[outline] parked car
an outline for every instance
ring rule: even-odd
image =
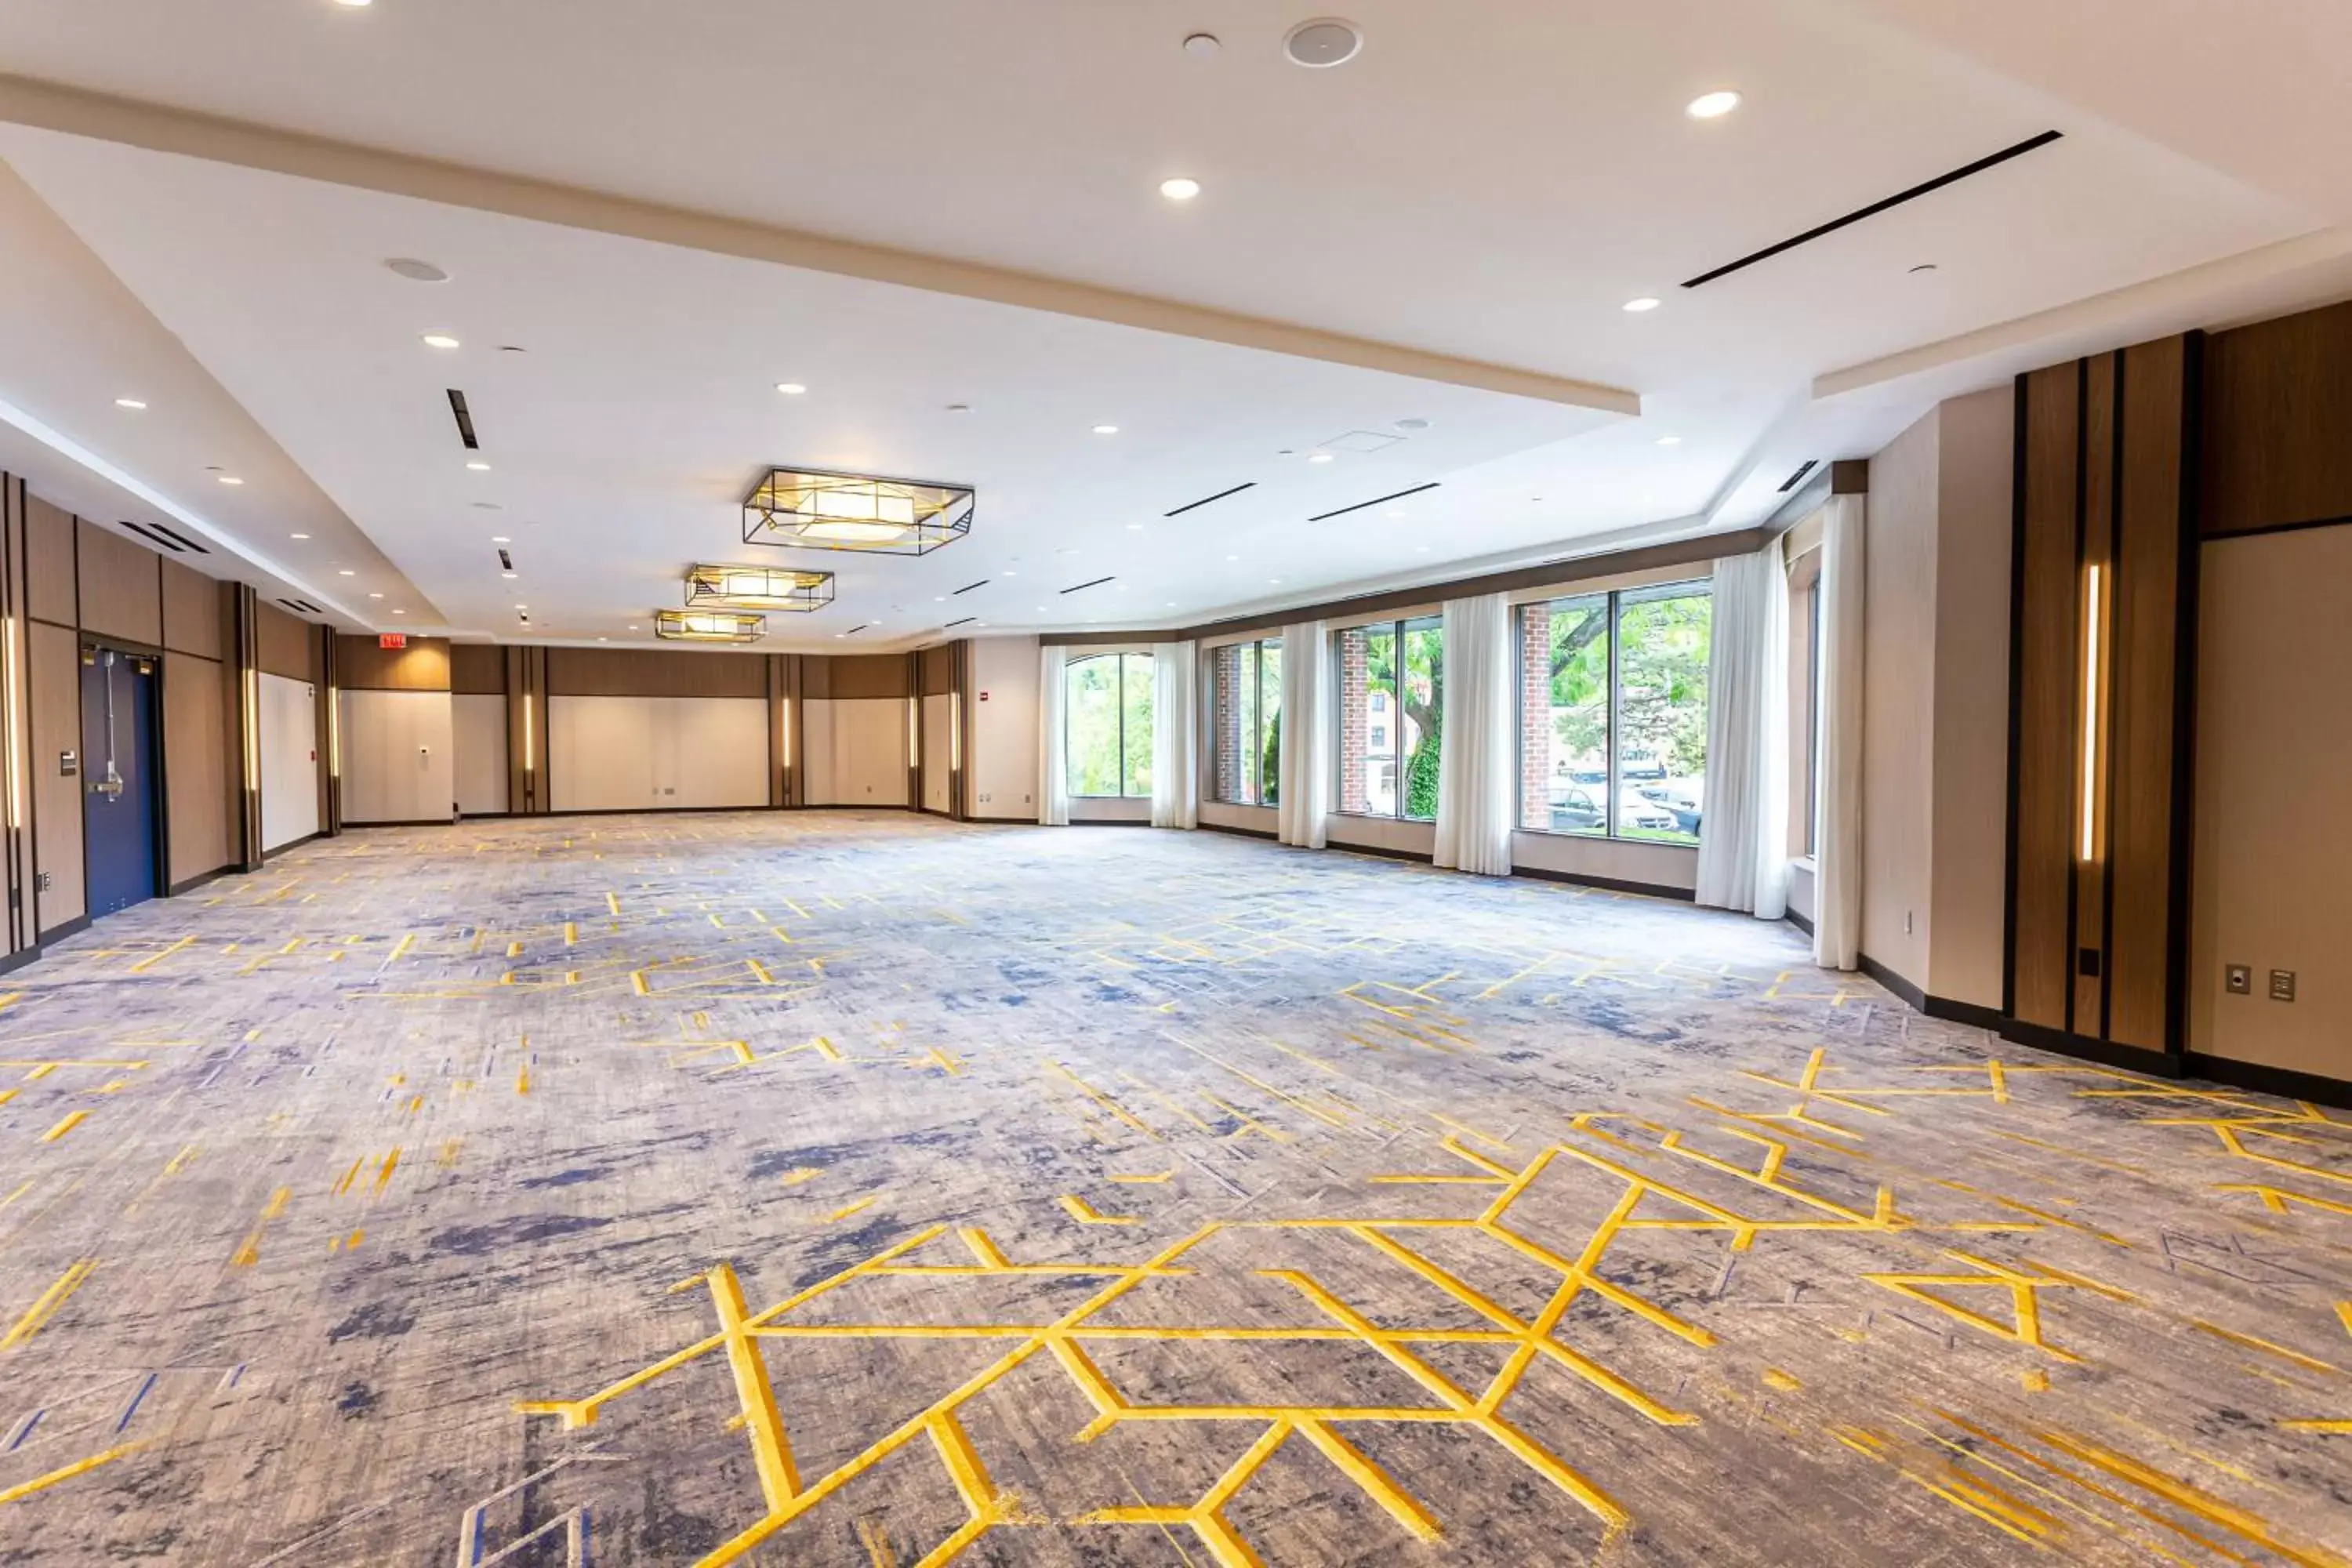
[[[1619,830],[1622,832],[1630,830],[1674,832],[1682,830],[1676,814],[1667,807],[1645,798],[1632,786],[1621,788],[1619,802]]]
[[[1621,757],[1620,769],[1622,776],[1628,779],[1662,780],[1667,776],[1667,769],[1663,756],[1655,752],[1639,749],[1628,749]]]
[[[1661,782],[1641,785],[1639,792],[1643,798],[1672,812],[1681,831],[1696,836],[1700,830],[1703,797],[1703,780],[1693,778],[1671,778]]]
[[[1582,784],[1569,784],[1563,786],[1556,784],[1551,793],[1551,827],[1556,832],[1589,832],[1603,829],[1607,823],[1598,796]],[[1671,809],[1643,799],[1629,786],[1619,792],[1619,831],[1677,832],[1678,819]]]

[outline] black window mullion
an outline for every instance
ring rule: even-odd
[[[1622,607],[1620,592],[1612,591],[1608,595],[1609,684],[1605,816],[1608,837],[1620,838],[1620,815],[1622,738]]]

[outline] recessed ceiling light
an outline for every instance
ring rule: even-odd
[[[373,0],[335,0],[336,4],[346,8],[365,8],[372,4]]]
[[[1644,296],[1636,298],[1628,301],[1622,307],[1624,311],[1631,313],[1644,313],[1657,309],[1662,301],[1654,297]]]
[[[1430,547],[1425,545],[1416,547],[1416,552],[1425,553],[1430,552]]]
[[[1678,436],[1665,436],[1658,438],[1656,444],[1662,447],[1671,447],[1680,444],[1682,438]]]
[[[1110,436],[1118,433],[1119,428],[1117,425],[1102,424],[1092,426],[1092,433],[1100,436]]]
[[[632,624],[626,628],[632,631],[636,631],[640,630],[640,626],[635,624]]]
[[[377,600],[382,600],[384,596],[381,592],[372,592],[369,596],[373,599]]]
[[[1391,509],[1383,513],[1386,518],[1392,519],[1402,518],[1404,514],[1402,509]]]
[[[403,608],[395,608],[391,613],[396,616],[401,616],[405,615],[406,611]]]
[[[1221,41],[1216,36],[1206,33],[1196,33],[1187,37],[1183,41],[1182,47],[1187,54],[1199,58],[1211,58],[1221,52]]]
[[[241,478],[235,476],[223,474],[216,477],[221,484],[232,486],[240,486],[245,482]]]
[[[341,569],[339,574],[345,577],[352,577],[356,575],[355,570],[350,569]]]
[[[1234,562],[1238,562],[1240,558],[1237,554],[1229,554],[1225,559],[1230,563]]]
[[[807,387],[803,384],[792,382],[777,383],[776,391],[788,395],[798,395],[805,394]]]
[[[138,399],[127,397],[120,397],[114,400],[117,406],[129,410],[142,411],[149,407],[145,402]]]
[[[384,260],[383,266],[396,275],[409,280],[426,283],[436,283],[447,280],[449,274],[442,268],[427,261],[411,258],[394,258]],[[352,0],[339,0],[344,4],[351,4]]]
[[[935,595],[935,602],[945,603],[946,595]]]
[[[1192,201],[1201,194],[1202,186],[1198,181],[1190,177],[1179,176],[1164,180],[1160,186],[1160,194],[1169,200],[1179,202]]]
[[[424,334],[422,341],[428,346],[443,350],[454,350],[461,346],[459,340],[449,334],[435,332]]]
[[[517,603],[514,607],[518,610],[527,610],[528,606],[525,603]]]
[[[1701,120],[1717,119],[1728,114],[1738,108],[1743,100],[1737,90],[1723,89],[1706,92],[1686,104],[1685,113],[1692,118]]]
[[[1126,525],[1128,531],[1144,531],[1146,525],[1139,522]]]
[[[289,538],[295,541],[307,541],[311,537],[307,533],[297,532],[289,534]]]
[[[1008,577],[1018,574],[1015,571],[1008,567],[999,574]]]
[[[1309,456],[1307,460],[1311,463],[1328,463],[1334,460],[1334,455],[1327,452],[1318,452]]]
[[[510,536],[492,536],[492,543],[504,544],[511,542]]]
[[[516,578],[518,574],[512,571],[504,571],[501,574],[503,579],[511,580]]]
[[[1269,584],[1278,585],[1282,583],[1283,579],[1279,577],[1268,578]]]
[[[1338,17],[1324,17],[1299,23],[1286,35],[1283,45],[1285,54],[1293,63],[1311,68],[1326,68],[1344,64],[1360,53],[1363,38],[1354,24]]]
[[[468,470],[479,472],[489,470],[490,466],[487,461],[473,460],[467,462],[466,466]]]

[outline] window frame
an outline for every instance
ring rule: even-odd
[[[1095,652],[1066,662],[1064,668],[1062,766],[1069,800],[1100,801],[1151,800],[1151,790],[1131,795],[1126,788],[1129,778],[1127,694],[1125,687],[1129,658],[1140,658],[1150,661],[1157,657],[1150,650],[1129,647]],[[1078,792],[1072,764],[1071,743],[1075,725],[1070,721],[1075,712],[1069,687],[1077,671],[1087,665],[1107,659],[1111,661],[1118,676],[1111,688],[1118,737],[1118,793],[1092,794]],[[1144,737],[1148,753],[1150,738]]]
[[[1706,597],[1709,602],[1709,636],[1712,639],[1713,585],[1712,577],[1673,580],[1528,601],[1517,606],[1519,616],[1540,613],[1549,624],[1557,605],[1600,605],[1608,641],[1605,721],[1605,798],[1601,804],[1604,822],[1593,829],[1559,829],[1548,825],[1532,828],[1524,824],[1524,800],[1515,814],[1514,831],[1566,840],[1643,844],[1675,849],[1694,849],[1704,836],[1705,810],[1700,813],[1700,829],[1688,843],[1622,831],[1621,819],[1624,744],[1622,720],[1623,661],[1622,626],[1627,601],[1636,604],[1685,597]],[[1528,673],[1522,661],[1517,676],[1517,762],[1520,778],[1526,778],[1528,733]],[[1543,695],[1547,723],[1552,708],[1548,675]],[[1526,637],[1523,620],[1513,628],[1520,639]],[[1715,696],[1710,682],[1706,696],[1710,705]]]
[[[1277,637],[1252,638],[1220,645],[1210,650],[1210,679],[1220,702],[1213,716],[1210,797],[1215,804],[1278,809],[1278,777],[1276,799],[1265,799],[1264,747],[1270,725],[1282,716],[1283,701],[1278,668],[1269,682],[1266,656],[1268,648],[1280,656],[1285,639]],[[1240,717],[1222,710],[1222,685],[1218,684],[1218,660],[1230,650],[1244,672],[1241,685],[1255,691],[1255,724],[1241,735],[1239,776],[1244,792],[1254,798],[1234,799],[1222,793],[1224,787],[1214,746],[1221,746],[1228,721],[1238,723]]]
[[[1424,614],[1357,623],[1336,628],[1329,634],[1332,662],[1331,678],[1344,694],[1346,679],[1341,639],[1353,633],[1369,637],[1385,633],[1393,637],[1400,686],[1406,668],[1408,631],[1433,632],[1443,638],[1443,614]],[[1403,744],[1407,712],[1402,690],[1391,695],[1393,708],[1389,722],[1395,734],[1396,805],[1394,812],[1349,811],[1335,803],[1329,814],[1361,820],[1433,825],[1435,818],[1411,816],[1408,811],[1410,754]],[[1333,745],[1332,796],[1334,803],[1346,800],[1344,728],[1348,716],[1335,708],[1335,719],[1341,730]],[[1440,742],[1443,747],[1444,672],[1441,662],[1432,687],[1438,714]],[[1367,745],[1371,720],[1366,716]],[[1368,750],[1366,763],[1373,761]]]

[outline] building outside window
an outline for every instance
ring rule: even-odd
[[[1153,658],[1150,653],[1100,654],[1070,661],[1066,673],[1066,766],[1070,796],[1150,798],[1154,689]]]
[[[1221,646],[1213,652],[1215,751],[1214,799],[1227,804],[1278,805],[1283,647],[1278,638]]]
[[[1696,844],[1703,825],[1712,597],[1707,584],[1685,583],[1574,597],[1523,606],[1519,614],[1520,826],[1524,830]]]
[[[1443,734],[1443,643],[1440,619],[1426,617],[1347,628],[1333,637],[1339,686],[1339,811],[1348,814],[1434,821]]]

